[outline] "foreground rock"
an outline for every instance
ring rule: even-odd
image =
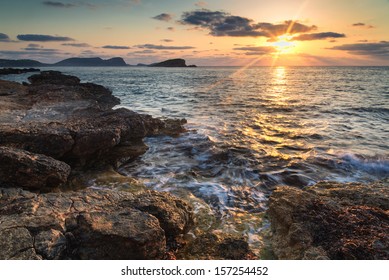
[[[23,150],[5,147],[0,147],[0,184],[10,187],[21,187],[31,189],[50,189],[65,183],[67,180],[71,170],[70,166],[65,163],[43,155],[30,153]]]
[[[143,142],[143,137],[163,134],[176,135],[184,130],[182,126],[185,120],[162,120],[153,118],[148,115],[139,114],[123,108],[115,110],[111,109],[120,103],[118,99],[112,95],[111,91],[102,86],[90,83],[81,83],[77,77],[65,75],[54,71],[48,71],[29,77],[30,85],[22,85],[14,82],[0,81],[0,135],[0,146],[24,150],[38,155],[45,155],[69,164],[73,168],[98,163],[110,164],[116,167],[144,153],[147,149]],[[41,178],[43,186],[45,179]]]
[[[184,202],[168,194],[149,191],[136,194],[116,191],[86,190],[79,192],[39,194],[12,188],[13,189],[0,189],[0,255],[0,259],[161,259],[165,258],[168,245],[180,235],[188,231],[193,222],[191,208]]]
[[[367,185],[357,184],[320,183],[304,190],[286,187],[281,187],[274,191],[270,199],[268,214],[271,220],[273,233],[272,242],[274,253],[281,259],[389,259],[389,181],[384,181]]]
[[[183,249],[179,253],[178,257],[182,259],[209,260],[240,260],[257,259],[257,256],[251,251],[247,242],[242,238],[233,237],[226,234],[219,236],[213,233],[205,233],[199,236],[196,236],[196,239],[189,241]]]

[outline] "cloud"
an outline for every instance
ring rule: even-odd
[[[247,47],[242,47],[234,48],[234,50],[250,51],[265,52],[267,52],[266,53],[275,51],[275,49],[274,47],[262,46],[253,47],[251,46],[245,46]]]
[[[364,23],[360,22],[352,24],[353,27],[360,27],[369,28],[367,29],[376,28],[372,25],[368,25]]]
[[[60,53],[61,51],[57,49],[46,49],[40,46],[37,47],[33,46],[29,46],[25,48],[23,48],[23,50],[28,51],[44,53]]]
[[[35,41],[39,42],[64,41],[73,41],[75,40],[69,37],[53,36],[49,35],[31,34],[24,34],[22,35],[18,35],[17,38],[18,39],[22,41]]]
[[[167,30],[174,32],[175,30],[175,28],[173,27],[168,27]]]
[[[276,52],[276,49],[274,47],[268,46],[255,46],[257,47],[249,46],[244,46],[246,47],[241,47],[233,48],[233,50],[243,51],[247,51],[245,53],[245,55],[262,55],[271,53]]]
[[[8,35],[3,33],[0,33],[0,42],[10,42],[10,39]]]
[[[58,8],[70,8],[75,7],[78,5],[71,3],[67,3],[52,1],[43,1],[42,4],[48,6]]]
[[[335,46],[328,49],[335,50],[339,50],[346,51],[351,54],[369,56],[382,57],[389,58],[389,42],[387,41],[380,41],[382,42],[374,43],[364,43],[346,44],[338,46]]]
[[[89,44],[85,43],[65,43],[61,45],[64,46],[69,46],[81,48],[88,47],[92,47]]]
[[[331,38],[344,38],[347,36],[344,34],[332,32],[323,32],[321,33],[316,33],[302,34],[298,36],[293,37],[292,40],[302,41],[321,40]]]
[[[160,45],[148,44],[145,44],[141,45],[137,45],[133,47],[135,47],[143,49],[147,49],[162,50],[184,50],[193,49],[196,47],[188,46],[168,46]]]
[[[145,50],[130,52],[132,53],[128,53],[128,55],[137,54],[155,54],[156,52],[155,50],[145,49]]]
[[[126,46],[122,46],[108,45],[104,45],[106,46],[102,46],[102,48],[109,49],[121,50],[126,49],[130,49],[130,47]]]
[[[170,21],[173,19],[173,15],[171,14],[165,13],[161,13],[163,14],[160,14],[156,16],[152,17],[152,18],[157,20],[169,22]]]
[[[305,25],[296,21],[285,21],[279,24],[266,23],[266,22],[255,23],[252,19],[232,15],[222,11],[211,11],[206,9],[197,10],[183,13],[180,23],[185,24],[192,25],[210,30],[209,34],[213,36],[249,37],[265,37],[272,38],[286,33],[290,34],[303,33],[309,32],[317,29],[317,26],[313,25],[311,26]]]
[[[175,40],[167,39],[163,39],[159,41],[170,43],[168,42],[172,42]]]
[[[206,6],[209,4],[203,1],[199,1],[195,3],[195,6],[202,8],[206,7]]]

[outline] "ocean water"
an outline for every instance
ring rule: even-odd
[[[120,168],[120,173],[136,178],[150,188],[162,191],[167,191],[190,200],[201,220],[198,224],[198,232],[204,231],[221,232],[247,237],[253,250],[259,252],[264,242],[260,236],[267,224],[261,217],[266,208],[268,197],[276,186],[283,185],[302,187],[324,180],[343,182],[366,182],[387,178],[389,174],[389,67],[274,67],[240,68],[230,67],[164,68],[129,67],[125,68],[59,68],[55,70],[80,77],[82,81],[98,83],[112,89],[114,95],[121,99],[121,106],[157,117],[187,118],[187,132],[177,137],[156,137],[145,139],[149,149],[146,154]],[[7,77],[10,79],[23,80],[28,75]]]

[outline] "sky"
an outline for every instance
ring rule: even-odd
[[[351,66],[389,66],[389,0],[214,0],[198,1],[176,0],[63,0],[45,1],[37,0],[0,0],[0,59],[33,59],[49,63],[56,62],[69,57],[101,57],[105,59],[113,57],[121,57],[129,64],[152,63],[174,58],[184,58],[188,63],[203,66]]]

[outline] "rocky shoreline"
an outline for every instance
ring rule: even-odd
[[[174,136],[184,132],[184,120],[159,119],[133,112],[124,108],[112,109],[121,102],[105,87],[90,83],[81,83],[78,78],[53,71],[46,71],[28,78],[30,83],[20,83],[0,80],[0,245],[0,259],[173,259],[177,258],[212,259],[255,259],[259,257],[252,253],[245,238],[204,232],[189,241],[181,237],[194,227],[195,221],[192,207],[181,199],[169,194],[149,190],[116,173],[116,169],[146,152],[148,148],[143,141],[144,137],[162,135]],[[356,184],[320,183],[306,188],[278,187],[270,196],[266,215],[271,223],[269,238],[271,252],[267,255],[280,259],[389,259],[389,180],[368,184]],[[106,173],[115,181],[125,180],[133,187],[131,191],[86,189],[85,178],[97,178]]]
[[[0,80],[0,186],[0,259],[162,259],[171,257],[170,248],[176,246],[176,238],[188,231],[193,222],[192,209],[187,203],[166,193],[144,191],[134,194],[117,191],[88,190],[70,191],[70,183],[86,171],[114,168],[144,153],[148,149],[143,142],[143,137],[163,134],[174,135],[184,131],[183,124],[186,120],[160,120],[125,109],[111,109],[120,103],[107,88],[91,83],[81,83],[77,77],[64,75],[59,72],[47,71],[29,77],[30,85]]]
[[[272,234],[271,240],[274,253],[279,259],[358,259],[362,260],[389,259],[389,179],[369,184],[352,183],[346,184],[323,182],[302,190],[289,187],[280,187],[275,190],[270,198],[268,214],[270,218]]]

